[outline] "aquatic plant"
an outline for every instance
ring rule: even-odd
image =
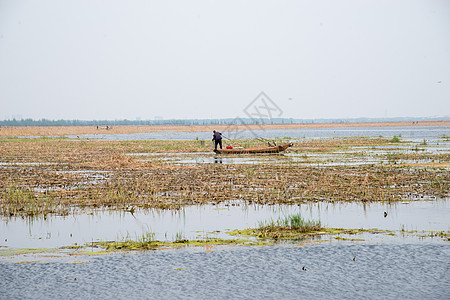
[[[320,221],[304,220],[300,214],[296,214],[290,215],[284,217],[280,217],[279,219],[275,221],[271,218],[269,221],[265,221],[259,222],[258,229],[263,229],[281,227],[301,232],[313,231],[316,230],[321,229]]]
[[[300,214],[295,214],[297,215],[291,215],[287,216],[280,222],[281,226],[288,227],[294,230],[297,230],[301,232],[311,231],[318,230],[322,227],[320,221],[304,220]]]
[[[150,243],[155,241],[155,233],[151,232],[147,232],[138,237],[137,242],[142,243]]]
[[[128,238],[117,241],[107,241],[93,242],[86,245],[85,248],[94,247],[104,248],[109,251],[130,251],[153,250],[165,248],[199,247],[206,247],[224,245],[230,245],[234,246],[239,245],[244,245],[263,244],[257,242],[244,239],[224,239],[214,238],[202,240],[190,240],[184,239],[171,242],[164,242],[152,239],[148,241],[147,237],[139,238],[135,240]]]
[[[185,240],[184,235],[182,231],[178,231],[180,232],[177,232],[175,238],[175,242],[177,242],[177,243],[186,241],[186,238]]]
[[[286,216],[275,221],[272,219],[265,221],[259,222],[258,227],[255,231],[259,234],[257,236],[261,238],[271,238],[275,239],[284,238],[293,238],[299,234],[311,233],[319,231],[323,229],[321,226],[320,221],[304,220],[299,213],[298,214]]]
[[[14,139],[0,140],[0,177],[0,215],[5,216],[44,216],[50,213],[65,214],[78,208],[96,208],[123,209],[130,212],[142,208],[179,209],[186,205],[213,204],[233,200],[251,204],[296,204],[321,201],[333,202],[338,201],[396,201],[413,198],[418,195],[430,198],[449,197],[450,181],[447,169],[450,163],[450,154],[446,152],[431,153],[427,152],[399,152],[384,154],[374,159],[388,160],[389,165],[369,164],[356,165],[336,164],[325,165],[305,164],[301,161],[292,161],[283,156],[275,158],[288,163],[254,164],[215,164],[175,165],[161,156],[146,155],[146,162],[138,155],[125,155],[129,153],[147,153],[151,151],[164,151],[166,142],[171,144],[171,151],[206,151],[198,141],[75,141],[56,139]],[[329,153],[364,146],[389,145],[390,140],[374,138],[347,138],[349,139],[311,140],[296,143],[292,151],[313,157],[320,157]],[[425,165],[399,162],[411,159],[428,161]],[[360,155],[364,157],[372,155],[368,152]]]

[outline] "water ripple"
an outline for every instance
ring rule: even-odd
[[[0,262],[0,290],[2,299],[47,298],[55,299],[68,298],[118,298],[137,299],[146,298],[229,299],[272,298],[289,299],[353,299],[357,298],[380,299],[446,299],[450,288],[450,247],[446,245],[423,244],[381,245],[347,244],[330,244],[301,247],[282,246],[268,247],[229,248],[211,252],[177,250],[148,252],[137,254],[118,254],[92,258],[91,262],[84,264],[51,263],[17,264]]]

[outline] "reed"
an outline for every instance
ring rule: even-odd
[[[216,204],[226,201],[243,201],[250,204],[297,204],[321,201],[334,202],[338,201],[387,202],[428,198],[449,197],[450,179],[448,168],[450,156],[447,152],[438,153],[416,152],[395,153],[390,161],[384,156],[388,164],[338,165],[317,165],[300,162],[284,162],[280,156],[280,163],[262,164],[222,164],[176,165],[164,159],[170,156],[158,155],[126,155],[130,153],[206,152],[210,150],[211,145],[195,141],[72,141],[65,139],[38,138],[34,139],[0,139],[0,214],[4,216],[36,216],[48,214],[66,214],[77,208],[101,208],[117,209],[142,208],[179,209],[186,205]],[[389,145],[391,140],[355,138],[351,139],[317,140],[297,142],[291,152],[300,152],[309,160],[308,154],[317,157],[359,146]],[[434,164],[414,165],[401,163],[403,159],[434,160]],[[368,156],[372,154],[365,153],[354,155]],[[245,141],[250,144],[256,141]]]

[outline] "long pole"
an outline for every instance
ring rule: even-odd
[[[221,136],[230,141],[236,144],[241,147],[243,146],[241,145],[238,143],[237,143],[233,140],[227,137],[222,134]]]
[[[272,141],[265,139],[261,137],[257,138],[262,141],[268,142],[270,146],[270,142],[274,142],[273,143],[276,147],[276,143],[273,139]]]

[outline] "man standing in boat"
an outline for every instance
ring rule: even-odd
[[[215,148],[214,151],[217,151],[217,145],[220,145],[220,149],[222,149],[222,134],[220,132],[213,130],[213,135],[212,142],[213,140],[215,144]]]

